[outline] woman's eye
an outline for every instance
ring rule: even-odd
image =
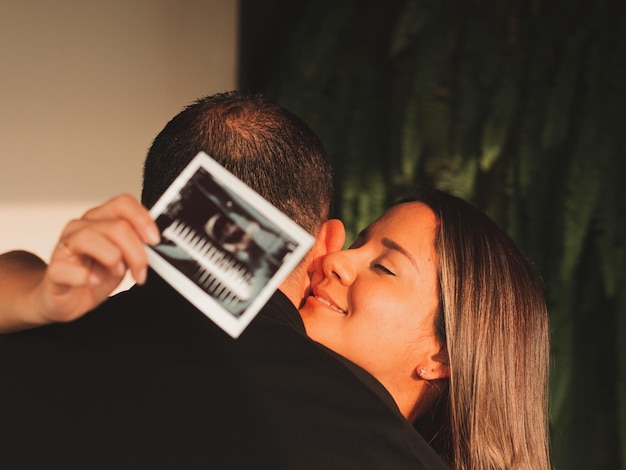
[[[372,267],[377,270],[389,275],[395,276],[395,273],[390,270],[383,265],[378,263],[377,263]]]

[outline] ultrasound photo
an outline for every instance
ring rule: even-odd
[[[233,337],[237,337],[283,280],[312,246],[313,239],[309,234],[205,154],[201,153],[186,168],[153,208],[151,212],[162,234],[162,244],[148,248],[150,264],[158,273],[192,303]]]

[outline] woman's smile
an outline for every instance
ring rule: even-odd
[[[348,312],[335,304],[332,300],[328,300],[324,293],[320,291],[320,292],[315,291],[313,296],[309,297],[307,301],[316,301],[327,307],[335,312],[345,315],[347,315]]]

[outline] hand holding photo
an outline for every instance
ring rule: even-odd
[[[162,234],[161,244],[147,248],[150,266],[208,317],[233,337],[237,338],[282,282],[312,246],[313,237],[246,185],[203,152],[200,152],[177,178],[150,211]]]

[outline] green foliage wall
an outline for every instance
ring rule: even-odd
[[[551,411],[554,464],[559,469],[626,468],[626,309],[625,280],[626,196],[624,175],[626,147],[626,3],[621,1],[543,0],[512,1],[446,0],[328,1],[308,1],[291,24],[292,33],[275,52],[280,60],[268,78],[265,92],[302,117],[316,130],[336,163],[336,212],[353,235],[398,197],[409,194],[417,182],[426,181],[472,201],[496,219],[534,261],[545,282],[553,333],[553,372],[551,382]]]

